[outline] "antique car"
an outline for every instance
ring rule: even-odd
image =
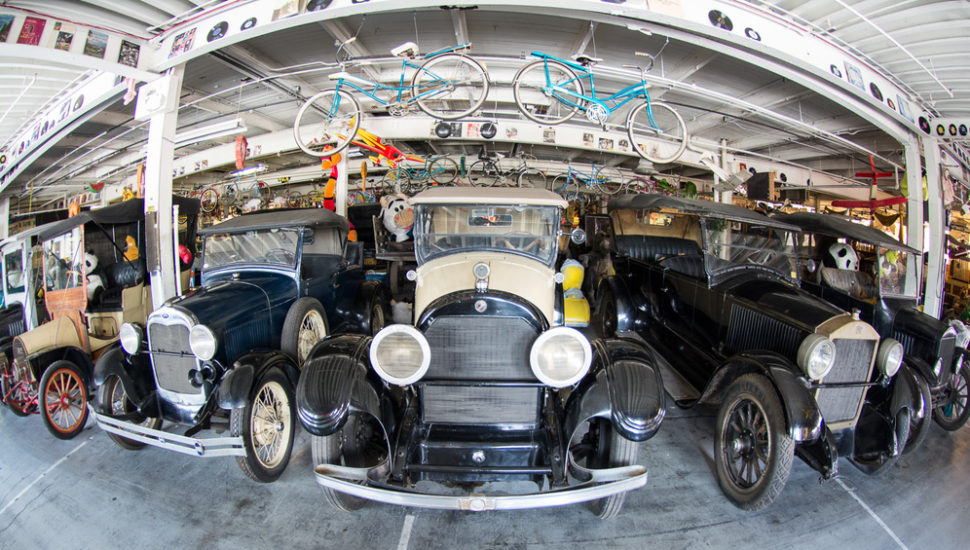
[[[665,414],[662,383],[649,349],[632,340],[591,340],[575,328],[565,325],[563,278],[558,272],[561,211],[568,203],[550,191],[529,189],[435,188],[412,197],[417,268],[408,275],[416,283],[412,324],[391,324],[372,337],[353,335],[326,338],[312,349],[297,388],[298,415],[310,434],[315,473],[329,503],[339,510],[360,508],[365,499],[410,506],[477,511],[551,506],[590,501],[599,517],[612,517],[619,513],[628,491],[646,484],[646,469],[637,463],[638,443],[654,436]],[[582,230],[572,236],[581,241]]]
[[[956,430],[965,424],[970,414],[967,404],[970,384],[970,366],[964,363],[970,332],[961,321],[944,322],[919,310],[918,270],[912,264],[921,262],[920,253],[882,231],[835,216],[810,213],[775,214],[775,219],[800,227],[803,233],[799,240],[800,274],[803,288],[847,311],[858,310],[862,319],[871,324],[883,338],[892,337],[904,345],[905,362],[918,374],[925,408],[912,416],[906,452],[913,450],[926,438],[930,414],[938,425],[949,431]]]
[[[201,457],[235,456],[242,471],[253,480],[270,483],[280,476],[288,463],[296,430],[293,391],[306,355],[316,341],[332,332],[375,333],[383,327],[388,308],[386,292],[378,281],[365,281],[359,243],[347,243],[348,227],[346,219],[326,209],[275,210],[246,214],[198,231],[203,237],[201,286],[166,302],[148,317],[146,326],[132,322],[121,327],[121,346],[106,353],[95,366],[95,380],[99,386],[95,417],[98,423],[120,447],[134,450],[147,444]],[[227,437],[195,438],[195,433],[208,428],[230,432]],[[160,429],[163,419],[180,426],[181,434]]]
[[[16,397],[7,399],[7,404],[19,415],[38,411],[51,434],[60,439],[72,439],[84,428],[88,415],[87,402],[91,393],[94,361],[118,340],[121,326],[128,322],[143,322],[152,308],[150,291],[144,259],[140,251],[145,249],[145,222],[143,199],[133,199],[118,204],[80,213],[72,217],[42,226],[35,236],[42,247],[40,271],[43,279],[44,299],[49,321],[15,337],[12,344],[11,390]],[[173,198],[183,214],[194,220],[199,208],[198,200]]]
[[[667,359],[670,369],[687,386],[677,405],[718,404],[714,442],[715,473],[723,493],[739,508],[755,511],[772,503],[787,483],[795,453],[827,479],[837,474],[837,457],[844,456],[866,473],[875,473],[894,463],[903,449],[911,411],[920,410],[921,398],[914,375],[903,363],[903,346],[892,339],[881,341],[873,326],[797,287],[793,235],[798,229],[736,205],[649,194],[618,196],[608,203],[609,216],[586,221],[594,248],[590,271],[595,280],[594,301],[604,335],[635,333]]]

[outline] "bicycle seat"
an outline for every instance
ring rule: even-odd
[[[395,56],[414,58],[418,53],[418,46],[413,42],[407,42],[390,50],[391,54]]]
[[[584,55],[578,54],[572,56],[572,59],[577,62],[584,66],[592,66],[603,60],[600,58]]]
[[[367,85],[372,85],[373,83],[365,79],[356,76],[344,71],[339,72],[330,74],[328,77],[331,80],[338,80],[342,79],[350,82],[354,82],[358,84]]]

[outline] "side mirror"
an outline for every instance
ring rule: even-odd
[[[586,233],[583,229],[577,228],[571,232],[570,237],[572,242],[576,244],[582,244],[586,242]]]

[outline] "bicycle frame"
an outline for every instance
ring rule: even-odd
[[[645,81],[636,84],[632,84],[605,98],[596,98],[595,75],[589,68],[579,63],[568,61],[545,53],[533,51],[532,56],[542,59],[544,63],[546,85],[555,99],[566,105],[585,111],[589,108],[582,103],[586,102],[600,105],[605,108],[608,116],[634,99],[643,99],[647,104],[648,120],[654,128],[658,128],[650,108],[651,98]],[[548,64],[549,60],[559,62],[578,72],[577,78],[568,80],[557,85],[552,83],[549,75]],[[588,83],[589,95],[576,93],[564,87],[578,80],[582,86],[583,81]]]

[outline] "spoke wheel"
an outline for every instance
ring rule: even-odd
[[[322,305],[314,298],[304,297],[297,300],[290,308],[285,319],[281,338],[283,350],[297,359],[297,364],[301,366],[315,344],[329,334],[326,316]]]
[[[570,446],[571,451],[576,459],[588,469],[601,469],[637,464],[638,444],[621,436],[614,430],[610,421],[600,418],[596,418],[588,422],[588,430],[581,438],[577,437]],[[627,493],[623,492],[589,502],[588,506],[595,515],[602,519],[611,519],[616,517],[622,509]]]
[[[75,364],[65,360],[53,362],[45,371],[41,379],[40,406],[44,423],[52,435],[60,439],[71,439],[79,434],[84,427],[88,416],[87,401],[88,395],[85,381],[86,377]]]
[[[273,367],[266,372],[253,390],[245,407],[231,410],[230,421],[231,431],[234,436],[242,436],[247,455],[236,458],[240,468],[250,479],[261,482],[271,482],[278,479],[288,464],[293,447],[295,414],[294,393],[291,383],[280,369]]]
[[[794,443],[787,433],[780,401],[772,385],[765,377],[755,374],[746,374],[731,385],[718,412],[715,439],[715,462],[719,485],[726,496],[738,507],[747,510],[759,510],[770,504],[782,491],[790,474],[794,453]]]
[[[311,436],[311,453],[314,466],[322,464],[333,464],[354,467],[365,467],[378,465],[386,457],[386,445],[382,430],[377,422],[370,418],[355,414],[349,414],[343,428],[330,436]],[[335,509],[349,512],[360,509],[366,501],[360,498],[325,487],[322,487],[325,498]]]
[[[530,188],[545,189],[547,186],[547,179],[544,173],[537,169],[531,168],[527,168],[518,174],[516,182],[519,187],[526,188]]]
[[[659,102],[644,102],[632,109],[627,120],[627,127],[631,145],[638,154],[649,161],[660,164],[672,163],[680,158],[686,148],[688,138],[686,125],[680,114],[669,105]],[[651,112],[655,124],[651,123],[650,116]]]
[[[452,120],[467,116],[478,110],[486,99],[489,88],[489,81],[487,73],[480,63],[471,58],[456,54],[446,54],[431,58],[417,71],[412,79],[412,93],[419,108],[428,115],[439,119]]]
[[[458,165],[452,158],[443,157],[434,160],[428,165],[428,170],[431,180],[438,184],[442,185],[451,183],[457,178],[459,171]]]
[[[489,161],[479,160],[472,164],[468,170],[468,180],[473,186],[490,187],[494,185],[499,180],[499,175],[495,164]]]
[[[593,183],[596,191],[605,195],[615,195],[623,189],[624,185],[621,172],[616,167],[602,166],[596,173]]]
[[[20,368],[13,364],[5,361],[5,367],[2,373],[2,389],[4,401],[15,415],[23,417],[37,412],[38,385],[35,377],[30,367]]]
[[[903,450],[903,454],[908,454],[918,448],[926,438],[930,424],[930,418],[933,412],[932,397],[929,388],[920,377],[917,377],[917,382],[922,395],[923,407],[921,413],[922,419],[914,412],[910,412],[910,418],[908,434]]]
[[[970,368],[964,363],[957,373],[952,377],[943,402],[933,410],[933,417],[935,422],[944,429],[950,431],[955,431],[964,425],[970,416],[970,407],[967,406],[970,399]]]
[[[579,198],[579,186],[576,180],[571,178],[564,174],[560,174],[554,178],[551,185],[551,190],[567,200],[575,200]]]
[[[345,149],[355,137],[360,125],[361,107],[354,97],[343,91],[332,89],[318,93],[305,102],[298,112],[293,126],[295,143],[309,155],[320,158],[330,156]]]
[[[120,379],[116,376],[110,376],[98,389],[97,396],[99,407],[104,411],[108,411],[110,415],[115,416],[126,415],[136,411],[136,405],[128,398]],[[137,450],[144,447],[144,443],[123,437],[108,431],[108,436],[119,446],[128,450]],[[146,418],[139,415],[134,422],[142,426],[152,429],[159,429],[162,424],[162,419],[157,417]]]
[[[524,66],[515,75],[513,81],[513,94],[517,107],[525,117],[540,124],[558,124],[569,120],[580,110],[582,101],[578,96],[583,94],[583,87],[575,72],[567,66],[559,62],[539,60]]]
[[[387,195],[404,192],[404,189],[410,188],[410,176],[407,170],[400,167],[396,167],[387,171],[384,175],[381,181],[383,195]]]

